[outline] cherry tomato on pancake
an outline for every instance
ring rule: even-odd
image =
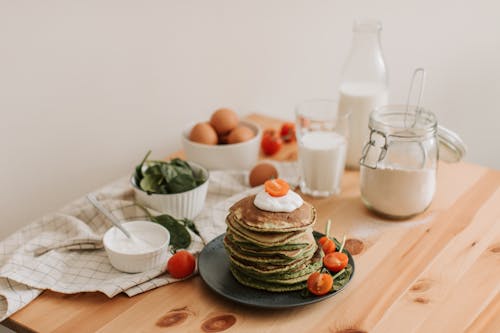
[[[283,196],[287,194],[289,190],[289,184],[285,181],[283,179],[277,178],[278,179],[274,179],[268,180],[264,183],[265,191],[270,195],[274,197],[279,197]]]

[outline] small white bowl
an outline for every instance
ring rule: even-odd
[[[201,165],[210,170],[221,170],[225,169],[244,170],[249,170],[258,162],[262,132],[259,126],[252,122],[241,120],[240,124],[249,128],[254,132],[255,136],[251,139],[242,143],[218,145],[209,145],[197,143],[189,140],[189,135],[194,123],[188,125],[182,132],[182,141],[187,160],[193,161]]]
[[[157,194],[155,193],[149,194],[141,189],[139,187],[135,182],[134,176],[131,177],[130,181],[134,190],[136,199],[139,204],[149,207],[161,213],[165,213],[177,218],[184,218],[193,219],[200,213],[203,208],[207,194],[209,174],[207,170],[198,164],[188,161],[188,163],[195,172],[202,172],[205,179],[205,182],[193,189],[185,192],[168,194]]]
[[[128,273],[137,273],[164,266],[166,267],[168,255],[168,247],[170,240],[170,235],[167,229],[159,224],[147,221],[134,221],[122,223],[123,227],[133,235],[134,240],[129,240],[120,230],[115,227],[110,228],[103,236],[103,243],[107,254],[112,266],[121,271]],[[144,242],[148,245],[144,248]]]

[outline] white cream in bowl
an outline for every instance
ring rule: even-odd
[[[147,221],[135,221],[131,222],[126,222],[122,224],[132,235],[132,239],[127,238],[122,232],[115,227],[110,228],[104,235],[103,239],[103,243],[109,259],[112,265],[117,269],[124,272],[133,273],[143,272],[154,268],[165,267],[168,256],[168,248],[170,237],[168,230],[159,224]]]

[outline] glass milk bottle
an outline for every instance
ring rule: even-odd
[[[370,112],[377,107],[387,104],[388,96],[388,75],[381,48],[380,37],[382,26],[379,21],[370,19],[355,20],[353,27],[353,38],[349,56],[344,66],[339,90],[340,96],[339,109],[350,114],[349,132],[350,136],[346,160],[346,167],[352,169],[359,169],[359,162],[363,145],[367,141],[369,133],[368,124]]]

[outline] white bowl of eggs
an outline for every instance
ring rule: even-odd
[[[259,126],[249,121],[240,120],[237,114],[233,110],[226,108],[222,108],[215,111],[208,122],[201,122],[189,124],[184,130],[182,134],[183,146],[187,159],[196,163],[210,170],[232,169],[241,170],[248,170],[254,166],[258,160],[262,132]]]

